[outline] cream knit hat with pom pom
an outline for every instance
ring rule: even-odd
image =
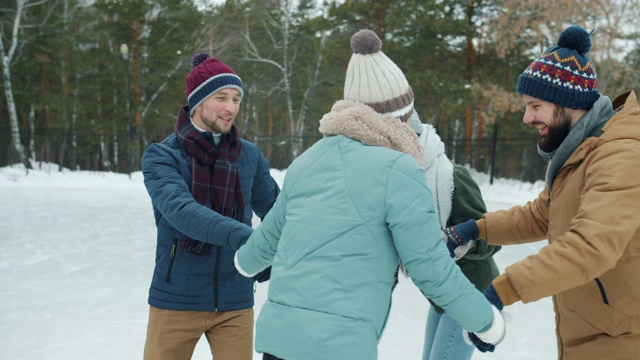
[[[353,54],[348,65],[344,89],[344,99],[363,103],[373,108],[376,112],[397,118],[403,122],[407,122],[413,111],[414,98],[412,90],[406,78],[400,68],[382,52],[382,42],[372,30],[360,30],[352,36],[351,43]]]

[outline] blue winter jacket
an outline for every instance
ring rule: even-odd
[[[442,238],[440,227],[433,209],[433,201],[424,176],[415,159],[403,153],[382,147],[365,145],[342,135],[322,138],[292,163],[287,172],[282,191],[275,205],[247,242],[237,253],[237,266],[248,274],[254,274],[273,263],[267,301],[261,309],[256,325],[256,351],[272,354],[285,359],[330,359],[369,360],[377,358],[377,345],[382,335],[390,309],[394,276],[401,260],[415,285],[429,298],[439,304],[468,331],[479,331],[489,327],[493,318],[491,307],[485,298],[466,278],[451,258]]]
[[[279,192],[279,187],[271,176],[268,163],[255,144],[243,140],[238,165],[244,201],[244,219],[242,223],[221,215],[207,207],[196,202],[191,192],[191,173],[185,153],[174,133],[162,141],[149,146],[142,159],[144,182],[151,199],[157,228],[157,242],[155,266],[149,293],[149,304],[164,309],[202,311],[225,311],[251,308],[254,304],[253,279],[241,276],[234,267],[233,258],[235,252],[248,238],[252,232],[251,222],[253,211],[261,219],[268,213]],[[185,237],[215,245],[209,255],[203,256],[180,250],[180,244]]]

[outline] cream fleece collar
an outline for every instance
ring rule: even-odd
[[[406,124],[395,118],[379,114],[370,107],[361,103],[345,100],[340,100],[333,105],[331,111],[323,116],[320,122],[319,130],[324,136],[343,135],[367,145],[389,148],[410,155],[422,166],[423,157],[421,145],[414,131]]]

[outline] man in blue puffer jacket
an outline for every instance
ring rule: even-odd
[[[434,215],[434,202],[421,168],[423,152],[416,134],[406,123],[413,111],[413,93],[402,71],[381,51],[381,41],[372,31],[362,30],[351,38],[354,53],[348,66],[343,100],[338,101],[320,121],[320,132],[325,136],[294,161],[288,169],[281,193],[272,209],[247,242],[236,253],[236,269],[248,277],[272,265],[268,298],[261,310],[256,325],[256,350],[264,354],[262,359],[307,360],[371,360],[377,358],[377,345],[382,335],[389,313],[396,271],[401,266],[405,267],[413,282],[426,296],[440,306],[467,331],[478,348],[491,351],[502,339],[505,333],[504,318],[469,281],[452,259],[444,242],[438,218]]]
[[[251,279],[241,276],[233,266],[233,255],[252,233],[251,221],[254,212],[262,219],[272,207],[279,193],[279,187],[271,176],[268,163],[256,145],[240,138],[234,122],[243,93],[241,80],[232,69],[219,60],[202,53],[193,57],[191,71],[186,78],[186,94],[189,106],[180,109],[175,132],[159,143],[150,145],[142,159],[142,169],[146,188],[151,198],[157,229],[156,263],[149,293],[150,310],[144,359],[190,359],[200,337],[205,334],[215,360],[250,360],[253,356],[253,288],[254,280],[263,281],[268,279],[270,268]]]

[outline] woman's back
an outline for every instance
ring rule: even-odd
[[[343,136],[332,136],[321,140],[299,157],[288,170],[279,200],[253,237],[274,236],[278,238],[270,281],[268,300],[262,309],[256,327],[256,350],[284,355],[284,359],[325,358],[373,359],[377,357],[377,348],[389,311],[394,275],[402,258],[416,283],[424,293],[450,305],[452,311],[465,305],[459,299],[468,295],[484,299],[459,272],[442,241],[439,224],[433,213],[433,202],[421,170],[412,157],[383,147],[369,146]],[[467,314],[466,322],[482,327],[492,320],[489,307],[486,312]]]

